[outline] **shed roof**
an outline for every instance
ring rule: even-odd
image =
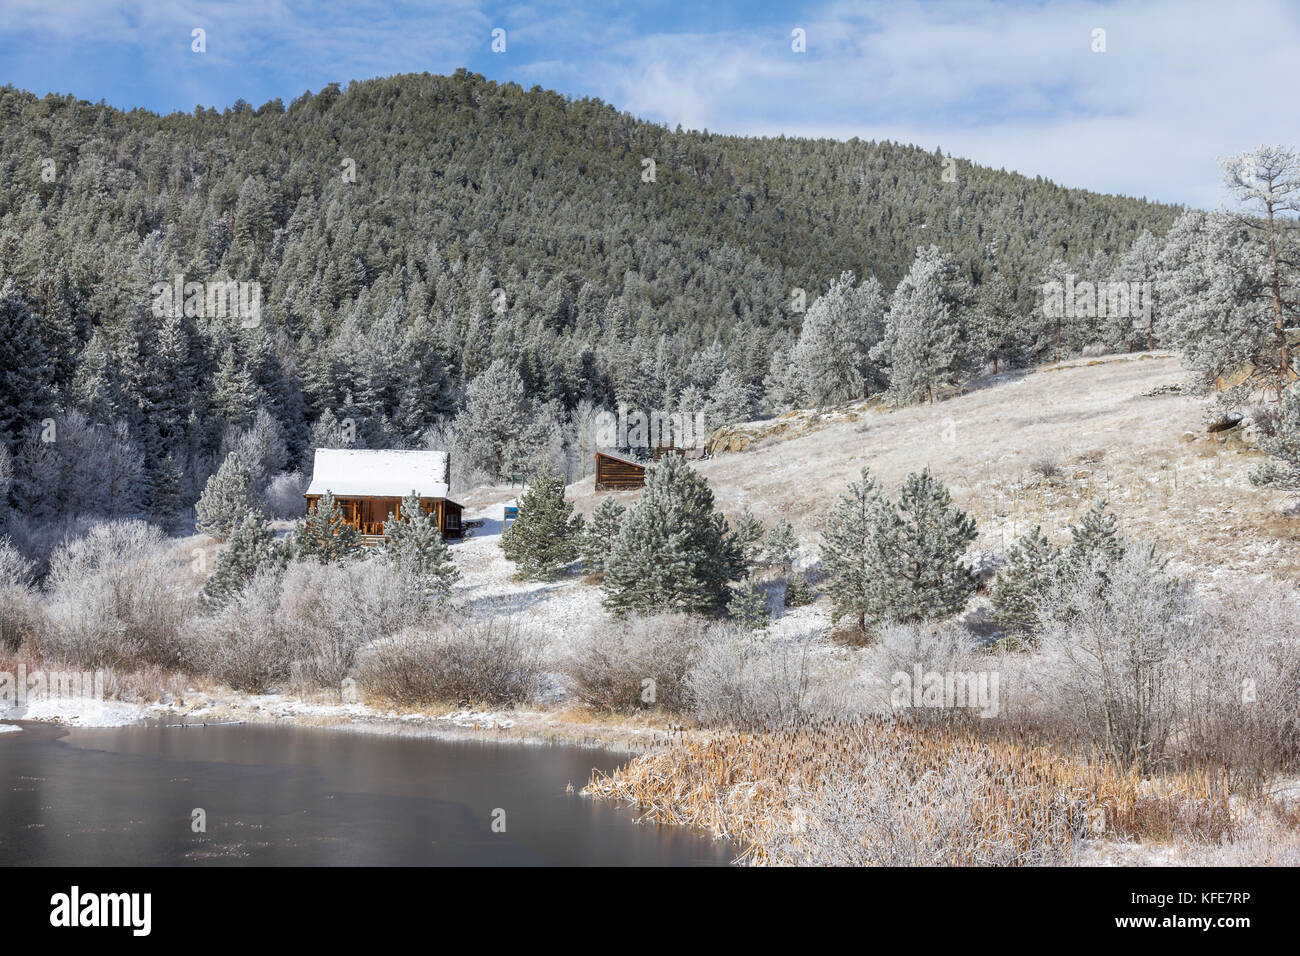
[[[329,492],[336,496],[353,497],[403,497],[414,490],[423,498],[444,498],[448,496],[449,461],[448,452],[417,450],[369,450],[320,448],[315,451],[312,479],[304,495],[315,496]]]
[[[603,450],[599,450],[595,453],[600,456],[614,460],[643,469],[653,462],[643,460],[639,460],[628,457],[618,453]]]

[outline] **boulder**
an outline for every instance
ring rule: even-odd
[[[1242,422],[1245,416],[1240,412],[1230,412],[1215,419],[1207,425],[1207,432],[1212,433],[1216,433],[1226,431],[1238,427]]]

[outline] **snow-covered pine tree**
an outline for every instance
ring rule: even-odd
[[[604,575],[608,558],[619,535],[627,509],[613,498],[606,496],[596,505],[577,540],[579,553],[589,574]]]
[[[848,617],[854,618],[860,634],[866,635],[870,624],[880,619],[888,602],[885,593],[888,553],[880,548],[886,537],[882,529],[896,523],[892,507],[881,493],[869,470],[864,467],[858,481],[851,483],[845,494],[841,495],[827,516],[821,535],[822,566],[826,575],[825,590],[832,601],[832,622]]]
[[[1122,558],[1128,547],[1128,542],[1119,532],[1117,517],[1107,511],[1107,500],[1099,497],[1094,500],[1081,520],[1070,525],[1071,541],[1062,558],[1062,566],[1066,574],[1076,575],[1085,569],[1093,569],[1104,580],[1109,569]]]
[[[389,515],[384,527],[385,534],[384,555],[398,570],[416,580],[426,598],[442,602],[450,596],[452,585],[460,576],[459,570],[454,566],[449,547],[443,538],[438,525],[436,513],[423,510],[418,494],[414,490],[401,500],[400,516]]]
[[[888,371],[890,397],[899,404],[910,404],[923,400],[933,401],[935,387],[953,382],[963,365],[962,324],[970,299],[969,287],[959,277],[952,259],[932,245],[918,248],[916,260],[891,297],[883,339],[871,352],[872,357],[884,363]]]
[[[648,469],[645,492],[627,516],[606,564],[604,606],[616,615],[676,611],[714,614],[722,611],[730,598],[728,583],[743,576],[745,568],[738,548],[723,516],[714,509],[714,496],[705,479],[692,469],[683,457],[669,454]]]
[[[978,535],[974,520],[951,503],[951,497],[945,485],[924,470],[907,476],[898,498],[896,536],[888,543],[897,547],[897,557],[889,562],[900,586],[889,590],[895,603],[885,611],[889,619],[906,622],[929,620],[947,616],[961,610],[975,589],[976,579],[962,559],[967,549]]]
[[[238,455],[229,454],[208,481],[196,505],[197,521],[197,530],[223,541],[248,511],[257,509],[257,501],[246,465]]]
[[[706,426],[709,431],[731,424],[750,421],[754,418],[756,404],[753,389],[745,383],[731,369],[724,369],[715,385],[710,391],[704,405]]]
[[[1257,323],[1268,326],[1271,363],[1263,365],[1261,372],[1270,373],[1279,406],[1295,372],[1289,334],[1300,319],[1300,299],[1296,291],[1300,284],[1300,240],[1294,227],[1294,215],[1300,212],[1300,151],[1279,145],[1262,145],[1223,162],[1225,183],[1239,204],[1248,208],[1248,213],[1232,217],[1235,224],[1247,232],[1260,268],[1255,299],[1259,306]]]
[[[501,545],[508,559],[516,562],[518,576],[525,580],[555,580],[578,555],[577,539],[582,530],[582,517],[573,515],[573,504],[564,497],[565,485],[560,476],[548,470],[533,476],[527,489],[519,499],[518,516],[501,536]]]
[[[268,569],[283,570],[287,562],[287,548],[277,540],[265,516],[258,510],[249,510],[235,526],[224,549],[218,553],[214,569],[202,588],[201,599],[206,607],[214,609],[223,606],[240,593],[258,573]]]
[[[732,536],[741,553],[741,559],[747,568],[757,562],[761,554],[765,530],[760,520],[753,514],[748,505],[745,505],[741,513],[732,523]]]
[[[763,559],[767,565],[783,575],[787,575],[791,572],[799,547],[798,537],[789,521],[783,518],[768,531],[763,551]]]
[[[727,607],[727,614],[730,619],[747,631],[757,631],[765,629],[770,622],[771,615],[766,592],[759,587],[753,576],[749,574],[734,591]]]
[[[1006,562],[997,575],[991,589],[991,601],[998,623],[1004,628],[1014,631],[1033,631],[1039,621],[1039,612],[1058,580],[1062,555],[1060,549],[1050,543],[1038,525],[1028,532],[1020,537],[1006,553]]]
[[[790,374],[797,386],[800,399],[814,406],[838,404],[864,397],[878,381],[878,373],[871,359],[871,348],[880,341],[885,329],[885,296],[879,282],[872,276],[856,287],[853,273],[844,271],[823,296],[818,297],[806,313],[798,341],[790,357]]]
[[[362,547],[359,531],[347,522],[332,493],[327,491],[297,524],[293,537],[293,553],[296,558],[313,558],[323,563],[335,563],[359,556]]]

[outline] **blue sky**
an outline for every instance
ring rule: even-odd
[[[380,2],[376,0],[0,0],[0,83],[163,112],[293,97],[331,82],[424,71],[447,74],[462,66],[496,80],[554,89],[570,96],[594,96],[646,119],[728,133],[898,140],[1081,187],[1214,208],[1224,200],[1217,160],[1266,141],[1300,145],[1300,3],[1295,0],[1150,0],[1139,2],[933,0],[921,2],[683,3],[580,3]],[[191,51],[193,29],[206,30],[206,53]],[[505,53],[490,50],[495,28],[506,30]],[[792,51],[792,30],[804,30],[806,53]],[[1105,52],[1093,52],[1096,29],[1105,30]]]

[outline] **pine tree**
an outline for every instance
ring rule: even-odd
[[[594,575],[604,575],[608,558],[619,535],[627,509],[611,497],[605,497],[595,506],[578,539],[577,544],[580,556],[588,573]]]
[[[897,559],[894,572],[901,580],[896,603],[888,616],[897,621],[923,621],[946,616],[961,610],[975,589],[976,579],[962,559],[967,549],[977,536],[975,521],[953,505],[947,488],[925,470],[907,476],[898,498]]]
[[[399,571],[414,576],[426,597],[442,602],[450,596],[452,584],[461,576],[459,570],[453,565],[450,550],[439,529],[436,514],[423,510],[418,494],[414,490],[401,502],[400,517],[390,514],[385,524],[385,556]]]
[[[1276,484],[1293,487],[1300,486],[1300,386],[1293,385],[1286,391],[1275,434],[1261,437],[1260,446],[1273,459],[1252,473],[1249,478],[1255,485]]]
[[[219,608],[239,594],[258,573],[268,569],[283,570],[287,562],[287,550],[276,538],[265,516],[259,510],[249,510],[235,526],[224,549],[218,554],[214,570],[202,589],[202,601],[208,608]]]
[[[890,555],[880,548],[885,539],[884,527],[893,517],[892,508],[879,490],[875,480],[864,467],[859,481],[851,483],[846,493],[840,496],[828,515],[821,533],[822,566],[826,576],[825,589],[832,602],[832,622],[838,621],[847,616],[855,619],[859,633],[865,635],[869,624],[880,619],[888,602],[883,590],[889,570],[885,564]]]
[[[844,272],[826,293],[815,300],[805,316],[799,338],[790,360],[794,380],[798,383],[800,397],[815,406],[838,404],[864,397],[877,380],[878,374],[871,360],[871,349],[880,341],[885,325],[885,296],[879,282],[872,276],[855,289],[853,272]]]
[[[782,519],[769,530],[763,552],[765,562],[782,574],[788,575],[791,571],[799,549],[799,540],[789,520]]]
[[[196,506],[197,518],[197,530],[221,541],[226,539],[235,525],[242,520],[248,511],[257,509],[257,501],[246,465],[238,455],[229,454],[215,473],[208,480]]]
[[[1004,628],[1014,631],[1031,631],[1036,628],[1040,611],[1058,580],[1062,555],[1060,549],[1050,543],[1038,525],[1019,538],[1007,552],[1005,565],[1000,569],[991,589],[991,601],[998,623]]]
[[[1063,557],[1063,567],[1066,573],[1076,575],[1086,569],[1095,570],[1104,581],[1109,570],[1123,558],[1129,544],[1120,533],[1116,516],[1107,512],[1107,501],[1103,498],[1096,498],[1081,520],[1070,527],[1071,542]]]
[[[747,567],[751,567],[758,560],[762,550],[765,530],[761,522],[751,511],[747,504],[732,525],[733,539],[741,554],[741,559]]]
[[[738,547],[723,516],[715,511],[713,494],[706,481],[680,456],[668,455],[648,469],[645,492],[624,520],[620,534],[607,560],[603,587],[606,591],[605,606],[616,615],[662,611],[721,613],[729,599],[728,582],[740,578],[746,570]]]
[[[771,615],[766,593],[750,574],[735,590],[727,608],[728,617],[745,629],[751,631],[763,630],[769,625]]]
[[[872,351],[872,357],[886,362],[890,381],[889,392],[895,401],[904,404],[933,399],[936,386],[953,381],[962,366],[961,326],[970,296],[969,289],[958,279],[953,261],[933,246],[918,248],[916,260],[891,297],[884,339]]]
[[[359,556],[363,547],[358,530],[347,522],[332,493],[328,491],[316,501],[315,505],[296,526],[293,538],[293,551],[296,558],[313,557],[323,563],[336,563]]]
[[[555,580],[578,555],[577,539],[582,529],[582,516],[573,516],[573,504],[564,497],[565,487],[563,478],[549,471],[544,471],[533,478],[527,490],[519,499],[518,516],[501,536],[501,545],[507,557],[518,565],[518,576],[525,580]]]

